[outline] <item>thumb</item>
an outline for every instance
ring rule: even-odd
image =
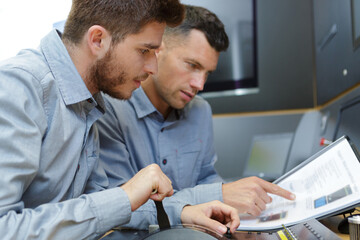
[[[169,196],[173,195],[174,192],[172,188],[170,191],[163,194],[164,193],[158,193],[152,194],[150,195],[150,199],[154,200],[155,201],[162,201],[165,197],[169,197]]]

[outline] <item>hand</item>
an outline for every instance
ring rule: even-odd
[[[189,206],[185,206],[181,214],[181,219],[182,223],[200,225],[208,228],[220,234],[225,234],[227,231],[227,225],[229,227],[231,232],[234,233],[240,223],[239,215],[236,209],[223,203],[219,201],[213,201],[206,203],[197,205]]]
[[[260,215],[261,211],[266,210],[266,204],[271,202],[272,198],[266,193],[274,194],[285,198],[289,200],[295,200],[295,195],[288,191],[282,188],[277,185],[264,180],[257,177],[247,177],[234,182],[223,184],[222,191],[223,189],[223,197],[224,203],[234,207],[241,213],[247,213],[256,216]]]
[[[134,211],[148,200],[149,198],[156,201],[159,201],[173,194],[173,190],[171,180],[161,171],[160,167],[156,164],[152,164],[141,170],[133,177],[121,187],[127,194],[131,204],[131,210]],[[156,194],[152,194],[154,190],[156,190]]]

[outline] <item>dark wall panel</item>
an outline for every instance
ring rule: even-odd
[[[290,109],[308,108],[314,106],[313,84],[314,60],[313,53],[312,0],[257,0],[257,13],[258,59],[258,71],[259,93],[247,95],[210,98],[207,99],[211,105],[214,113],[222,113]]]
[[[314,0],[314,23],[316,51],[316,66],[317,96],[318,104],[321,105],[327,102],[346,90],[353,86],[360,81],[360,49],[354,50],[353,46],[352,37],[351,5],[349,0]]]

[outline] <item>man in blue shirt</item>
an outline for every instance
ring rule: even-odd
[[[212,200],[220,200],[233,206],[241,213],[247,213],[258,216],[272,199],[267,193],[275,194],[291,200],[295,198],[291,193],[273,184],[256,177],[245,178],[235,182],[223,184],[223,180],[215,171],[214,164],[217,158],[214,148],[211,108],[208,103],[195,94],[203,89],[207,76],[216,69],[219,53],[227,49],[228,45],[228,39],[223,25],[216,15],[201,7],[187,6],[185,20],[177,28],[166,28],[161,47],[157,53],[158,65],[158,70],[157,74],[152,75],[142,84],[142,88],[137,89],[129,101],[120,101],[110,97],[106,98],[109,111],[98,122],[100,137],[101,151],[100,155],[105,167],[111,186],[119,186],[124,183],[141,169],[153,163],[158,164],[162,170],[171,180],[175,190],[182,190],[175,194],[173,198],[188,199],[194,204],[206,202]],[[140,208],[147,207],[148,211],[155,211],[153,204],[149,203]]]
[[[129,222],[130,218],[134,221],[141,221],[140,215],[132,217],[130,214],[149,199],[160,200],[173,193],[171,182],[155,164],[146,167],[120,187],[108,189],[108,180],[101,164],[98,160],[99,154],[98,132],[94,122],[104,114],[105,107],[101,91],[120,99],[126,99],[130,97],[133,90],[140,86],[140,82],[157,71],[155,51],[160,46],[163,32],[166,24],[174,26],[180,23],[183,17],[183,7],[178,0],[117,0],[95,1],[74,0],[63,34],[53,30],[43,38],[37,50],[23,50],[16,56],[0,63],[0,187],[0,225],[1,239],[94,239],[114,227]],[[232,218],[228,221],[234,231],[238,222],[236,210],[217,203],[208,205],[188,206],[186,202],[168,202],[172,210],[178,216],[172,222],[199,223],[197,219],[191,217],[194,212],[201,216],[203,224],[226,232],[226,226],[211,220],[204,213],[208,210],[216,212],[220,210],[226,216]],[[155,188],[157,193],[151,194]]]

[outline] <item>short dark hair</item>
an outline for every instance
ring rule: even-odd
[[[195,29],[203,32],[207,39],[207,40],[212,48],[219,52],[224,51],[228,48],[229,44],[229,40],[225,30],[224,24],[221,21],[215,14],[207,9],[197,6],[185,5],[185,17],[182,23],[176,27],[172,28],[166,28],[164,35],[164,41],[166,42],[167,37],[174,36],[188,36],[191,30]]]
[[[86,32],[92,25],[100,25],[112,34],[112,42],[116,43],[120,41],[130,34],[135,34],[139,32],[144,25],[153,22],[166,23],[167,25],[172,27],[180,24],[184,16],[184,6],[177,0],[73,0],[71,9],[64,27],[62,38],[67,40],[75,44],[79,43]]]

